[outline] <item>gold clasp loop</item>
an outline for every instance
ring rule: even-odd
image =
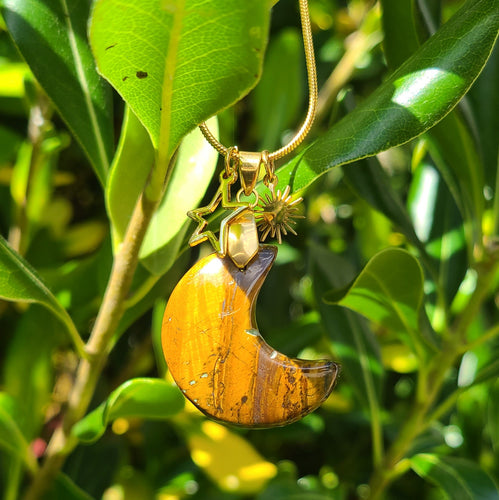
[[[256,152],[239,152],[239,172],[241,184],[244,194],[248,197],[253,191],[257,182],[261,164],[262,164],[262,153]]]

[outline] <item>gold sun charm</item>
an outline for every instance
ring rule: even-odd
[[[272,190],[270,194],[267,194],[265,198],[261,198],[255,210],[255,214],[259,231],[261,231],[261,240],[263,243],[269,234],[273,237],[277,237],[279,244],[282,243],[282,234],[287,235],[288,231],[295,235],[297,234],[290,224],[297,224],[292,218],[303,218],[305,217],[297,214],[298,209],[297,205],[302,201],[301,197],[292,201],[292,197],[290,194],[290,187],[287,185],[283,192]]]

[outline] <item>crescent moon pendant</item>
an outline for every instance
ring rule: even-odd
[[[329,395],[333,388],[340,367],[335,362],[324,360],[307,361],[288,357],[271,348],[260,335],[255,318],[255,307],[258,293],[276,257],[277,249],[271,246],[260,246],[258,253],[245,269],[239,269],[228,256],[222,257],[214,253],[202,259],[185,274],[172,293],[164,313],[162,332],[162,346],[168,367],[175,381],[186,397],[205,414],[217,420],[236,425],[250,427],[268,427],[284,425],[295,421],[316,409]]]

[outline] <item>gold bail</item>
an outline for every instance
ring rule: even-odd
[[[256,185],[258,178],[260,167],[262,163],[262,153],[258,152],[247,152],[241,151],[239,154],[239,170],[241,185],[245,196],[249,196],[253,191]]]

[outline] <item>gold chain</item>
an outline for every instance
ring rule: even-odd
[[[285,156],[295,149],[304,139],[310,130],[315,116],[317,104],[317,80],[314,51],[311,26],[308,8],[308,0],[299,0],[300,14],[302,29],[308,78],[309,96],[309,103],[307,115],[300,129],[288,143],[288,144],[268,155],[268,160],[272,162]],[[205,122],[198,126],[208,142],[222,155],[226,156],[230,149],[225,146],[218,141],[208,128]]]

